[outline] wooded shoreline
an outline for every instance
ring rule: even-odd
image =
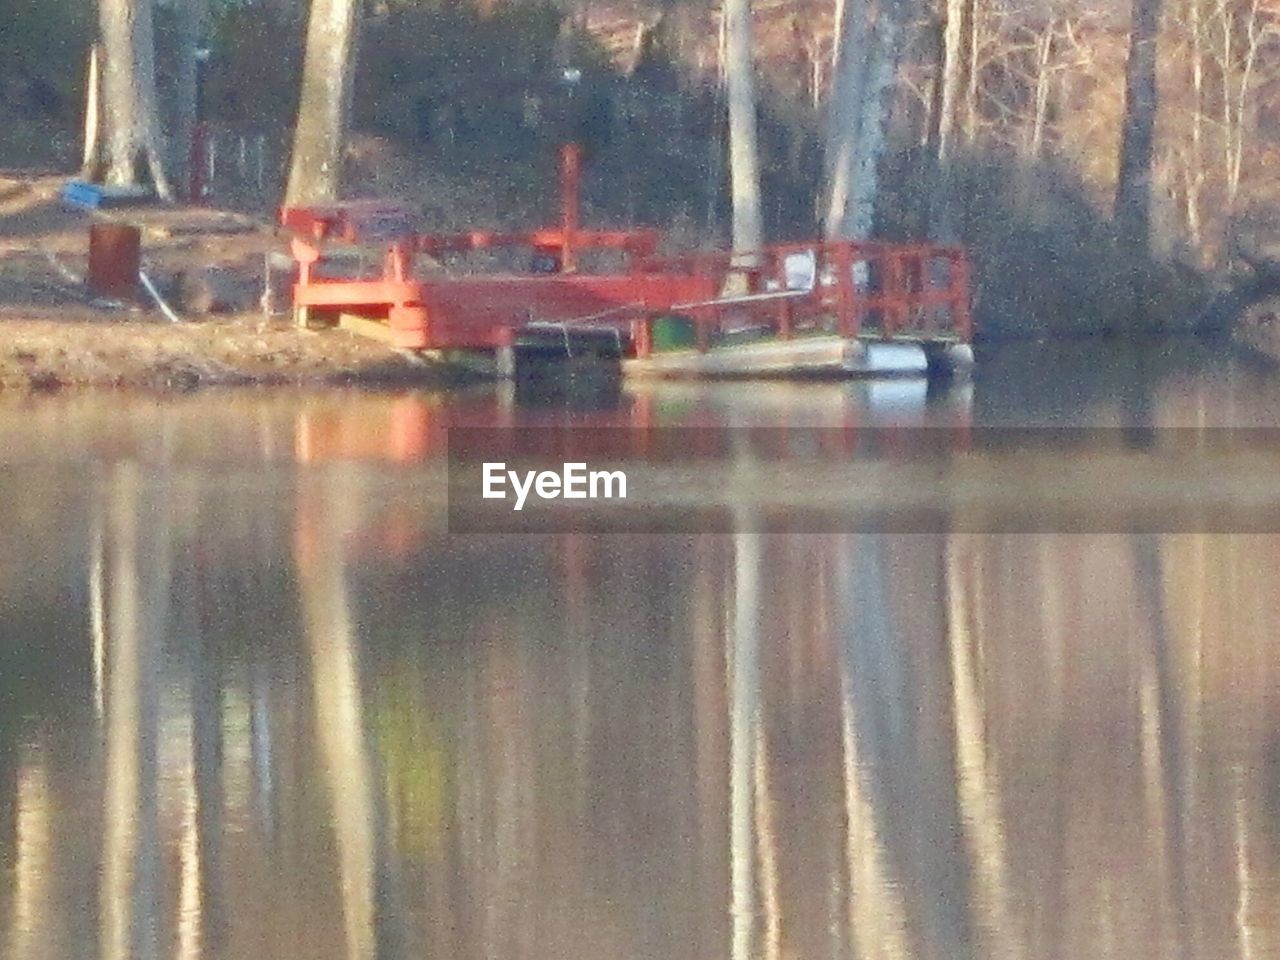
[[[270,221],[211,207],[142,206],[107,214],[137,224],[143,233],[143,260],[183,320],[172,324],[148,304],[95,304],[83,286],[91,215],[65,208],[57,198],[65,176],[0,174],[0,212],[10,232],[0,244],[0,326],[7,342],[0,350],[0,389],[18,391],[120,387],[169,392],[216,386],[363,384],[373,386],[447,387],[467,377],[454,368],[412,357],[342,330],[300,331],[285,313],[269,318],[259,310],[264,257],[285,247]],[[220,270],[234,289],[234,302],[213,313],[178,296],[183,276]],[[1163,332],[1179,334],[1194,332],[1205,315],[1197,299],[1171,297]],[[1007,321],[990,327],[978,324],[980,341],[1045,339],[1044,331]],[[1092,337],[1105,331],[1103,324],[1081,311],[1081,322],[1051,331],[1049,339]],[[1232,317],[1219,316],[1213,324],[1221,331]],[[978,299],[993,295],[979,288]]]

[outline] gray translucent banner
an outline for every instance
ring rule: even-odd
[[[1280,429],[912,427],[662,428],[562,427],[453,428],[449,429],[448,518],[450,532],[720,533],[753,528],[765,532],[1280,532]]]

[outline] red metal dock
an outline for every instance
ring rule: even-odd
[[[613,343],[626,372],[686,375],[739,375],[854,371],[861,343],[918,342],[939,366],[962,366],[971,359],[970,266],[966,252],[958,247],[870,242],[819,242],[778,245],[750,253],[701,253],[657,257],[658,235],[654,230],[606,231],[581,229],[578,211],[579,153],[570,145],[562,153],[562,213],[559,225],[526,232],[475,231],[445,235],[416,233],[408,209],[380,201],[351,201],[323,207],[284,208],[281,222],[293,231],[292,252],[299,268],[293,303],[299,324],[337,319],[407,350],[506,352],[556,331],[569,338],[593,335]],[[524,252],[530,272],[453,276],[440,267],[440,258],[481,251]],[[381,264],[369,276],[334,267],[339,252],[353,245],[380,253]],[[685,331],[687,339],[676,345],[656,342],[655,323]],[[586,260],[612,259],[605,271],[588,271]],[[427,269],[414,269],[419,253],[436,261]]]

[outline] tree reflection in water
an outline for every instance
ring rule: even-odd
[[[174,476],[120,463],[23,520],[52,547],[42,578],[0,577],[1,691],[27,699],[0,719],[0,947],[11,957],[244,958],[290,952],[322,958],[409,957],[510,960],[616,956],[673,960],[828,958],[1268,957],[1280,950],[1280,852],[1275,799],[1280,684],[1271,636],[1280,611],[1274,536],[786,536],[449,538],[397,476],[356,464],[280,473]]]

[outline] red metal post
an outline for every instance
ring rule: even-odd
[[[771,254],[773,261],[771,273],[777,285],[777,290],[785,295],[777,301],[775,318],[777,330],[777,335],[782,341],[791,339],[793,318],[791,302],[784,297],[788,290],[785,264],[787,252],[785,248],[780,248]]]
[[[970,286],[971,271],[967,253],[961,250],[955,253],[952,260],[951,292],[952,296],[950,307],[952,325],[955,332],[964,343],[972,342],[972,320]]]
[[[642,316],[633,322],[633,334],[636,356],[641,359],[648,358],[652,352],[652,322],[650,317]]]
[[[827,248],[834,253],[836,280],[836,297],[837,317],[840,334],[847,339],[855,337],[859,334],[860,318],[856,303],[857,294],[854,283],[853,270],[854,265],[851,244],[840,242]]]
[[[395,282],[402,282],[408,279],[412,269],[411,264],[412,255],[409,245],[404,241],[397,240],[390,245],[387,251],[384,269],[384,277]]]
[[[575,254],[576,236],[579,230],[581,162],[581,146],[576,143],[568,143],[561,146],[562,255],[561,255],[562,272],[572,272],[576,270]]]
[[[696,344],[697,350],[701,353],[706,353],[710,346],[710,327],[716,320],[715,307],[699,308],[692,312],[695,324]]]
[[[902,326],[906,311],[907,300],[906,277],[901,251],[894,249],[886,253],[883,297],[884,305],[882,313],[883,319],[883,332],[886,337],[893,336]]]
[[[924,276],[925,262],[923,248],[913,247],[904,252],[903,259],[904,281],[903,312],[900,322],[903,327],[921,318],[927,283]]]
[[[792,333],[793,322],[792,306],[789,300],[778,300],[777,313],[778,338],[782,340],[787,340],[791,339]]]

